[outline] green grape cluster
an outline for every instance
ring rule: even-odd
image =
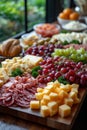
[[[55,50],[52,54],[53,58],[55,56],[59,56],[63,57],[68,58],[76,62],[80,62],[80,61],[84,63],[87,63],[87,51],[83,48],[81,48],[77,50],[72,47],[65,49],[55,49]]]

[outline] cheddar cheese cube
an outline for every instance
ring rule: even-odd
[[[59,88],[61,84],[57,81],[59,80],[56,80],[53,85],[54,89],[58,88],[58,86]]]
[[[46,95],[45,96],[44,94],[43,99],[46,104],[50,101],[50,96]]]
[[[37,93],[35,93],[35,96],[37,100],[41,100],[43,97],[43,93],[41,92]]]
[[[40,102],[35,100],[32,100],[30,103],[30,108],[33,109],[39,109],[40,107]]]
[[[49,89],[44,89],[43,94],[45,94],[49,95],[50,91]]]
[[[50,116],[51,116],[55,115],[58,111],[58,103],[54,101],[52,101],[48,103],[48,107],[50,111]]]
[[[68,97],[68,93],[66,91],[62,90],[61,90],[58,95],[59,99],[62,100],[67,97]]]
[[[53,101],[57,101],[58,99],[58,94],[53,92],[51,92],[50,95],[49,95],[51,100]]]
[[[65,104],[60,106],[59,107],[59,115],[63,118],[69,116],[71,112],[71,107]]]
[[[45,106],[41,106],[41,111],[40,112],[43,117],[45,117],[50,116],[50,112],[48,106],[44,105]]]
[[[43,88],[37,88],[37,92],[43,92]]]
[[[61,89],[67,92],[70,92],[72,87],[71,86],[70,84],[64,85],[62,84],[60,87]]]
[[[43,99],[40,101],[40,104],[41,106],[46,105],[49,103],[47,102]]]
[[[77,96],[77,92],[73,91],[72,90],[69,94],[69,97],[73,99],[74,101]]]
[[[72,98],[65,98],[64,100],[64,104],[68,105],[68,106],[72,107],[72,106],[74,102]]]
[[[78,88],[72,88],[71,91],[77,93],[78,95]]]

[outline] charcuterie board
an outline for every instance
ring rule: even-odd
[[[83,102],[86,96],[87,92],[87,90],[85,88],[81,88],[79,89],[79,93],[80,103],[78,104],[73,106],[72,108],[72,112],[70,116],[66,118],[61,118],[60,116],[56,115],[52,117],[49,117],[45,118],[41,117],[40,112],[35,110],[31,110],[30,108],[24,109],[26,108],[12,107],[6,107],[0,106],[0,112],[12,115],[13,116],[18,117],[22,119],[24,119],[30,121],[31,121],[42,124],[43,125],[53,128],[59,129],[62,130],[70,130],[72,127],[79,112]]]
[[[41,124],[46,126],[49,127],[61,130],[71,130],[72,127],[79,112],[87,93],[86,85],[87,83],[87,76],[86,78],[87,70],[87,62],[86,60],[87,46],[80,43],[78,37],[76,40],[75,37],[79,35],[80,38],[85,37],[83,41],[80,42],[84,43],[82,42],[86,40],[87,35],[83,33],[82,37],[81,34],[71,33],[66,36],[66,34],[53,35],[52,39],[48,38],[43,38],[40,36],[35,33],[37,32],[31,32],[33,33],[23,35],[20,40],[20,45],[22,46],[23,52],[23,57],[14,57],[11,59],[7,59],[1,63],[1,78],[0,101],[0,112],[8,114],[23,119]],[[45,85],[50,82],[55,82],[55,80],[59,81],[62,84],[78,84],[79,89],[79,91],[75,85],[76,89],[75,93],[77,98],[75,99],[79,99],[78,103],[74,102],[75,101],[73,98],[73,105],[71,109],[71,114],[68,116],[63,118],[58,111],[60,110],[58,108],[57,110],[57,114],[53,116],[49,115],[49,117],[48,117],[41,115],[39,110],[41,108],[40,106],[38,110],[32,110],[31,106],[29,109],[29,107],[31,99],[35,99],[35,93],[39,91],[37,91],[37,87],[41,87],[43,88],[45,83]],[[63,91],[60,93],[65,92],[63,96],[65,96],[64,98],[66,99],[66,94],[69,95],[69,91],[71,91],[71,87],[69,86],[70,90],[66,92],[67,91]],[[70,37],[71,35],[71,41],[66,42],[66,38]],[[50,90],[51,94],[46,93],[49,95],[53,94],[52,92],[56,93],[56,87],[54,92]],[[62,99],[63,98],[59,98],[60,101],[63,101],[62,104],[65,103]],[[60,89],[57,93],[57,95],[59,95]],[[41,102],[41,100],[39,100],[39,105]],[[65,43],[61,40],[65,40]],[[62,97],[62,94],[60,94],[60,97]],[[6,73],[3,73],[3,69],[4,71]],[[74,58],[73,56],[74,53]],[[23,102],[20,101],[22,100]],[[5,107],[8,106],[10,107]],[[17,107],[12,107],[15,106]]]

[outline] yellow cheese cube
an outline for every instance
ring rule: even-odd
[[[59,99],[62,100],[67,97],[68,97],[68,93],[66,91],[62,90],[61,90],[58,95]]]
[[[73,99],[74,101],[77,96],[77,92],[72,91],[69,93],[69,97]]]
[[[50,116],[51,116],[55,115],[58,111],[58,103],[54,101],[52,101],[48,103],[48,107],[50,111]]]
[[[46,105],[49,103],[47,102],[43,99],[40,101],[40,104],[41,106]]]
[[[49,95],[51,100],[56,101],[58,100],[58,94],[53,92],[51,92],[50,95]]]
[[[46,102],[46,105],[50,100],[50,96],[46,95],[44,95],[43,98],[44,102]]]
[[[37,93],[35,93],[35,96],[37,100],[41,100],[43,97],[43,93],[41,92]]]
[[[56,88],[55,94],[56,92],[58,95],[61,90],[60,88]]]
[[[72,98],[66,98],[65,100],[64,98],[64,103],[69,106],[71,107],[72,106],[74,101],[73,100]]]
[[[50,115],[50,112],[48,106],[44,106],[46,105],[42,106],[41,107],[41,111],[40,112],[43,117],[46,117]]]
[[[78,89],[79,88],[79,84],[72,84],[72,86],[71,84],[72,88],[77,88]]]
[[[54,82],[49,82],[48,81],[47,86],[51,86],[49,85],[53,86]],[[46,87],[45,86],[45,88],[46,88]]]
[[[72,88],[71,91],[77,93],[78,93],[78,88]]]
[[[59,107],[59,115],[62,117],[66,117],[70,115],[71,111],[71,107],[65,104],[60,106]]]
[[[54,89],[58,88],[58,86],[59,88],[61,84],[57,81],[59,80],[56,80],[53,85]]]
[[[61,89],[67,92],[70,92],[72,87],[70,86],[72,85],[66,84],[68,85],[63,85],[63,83],[60,87]]]
[[[44,89],[43,94],[45,94],[49,95],[50,91],[49,89]]]
[[[48,84],[50,85],[46,85],[48,86],[44,88],[51,91],[53,90],[53,84]]]
[[[43,88],[37,88],[37,92],[43,92]]]
[[[32,100],[30,103],[30,108],[33,109],[39,109],[40,107],[40,102],[35,100]]]

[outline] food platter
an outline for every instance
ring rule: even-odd
[[[87,63],[82,63],[84,61],[86,62],[86,57],[85,52],[86,53],[87,46],[82,44],[82,43],[87,40],[85,39],[87,34],[81,34],[71,33],[67,35],[73,35],[71,36],[72,39],[68,39],[72,41],[67,41],[67,44],[71,44],[70,47],[72,44],[70,43],[79,44],[73,46],[69,48],[65,45],[63,44],[62,38],[58,39],[58,34],[53,36],[52,38],[46,38],[38,37],[39,40],[36,41],[30,45],[30,42],[27,45],[22,41],[23,35],[20,40],[20,45],[22,46],[24,55],[23,57],[14,57],[10,59],[8,59],[2,62],[2,67],[0,70],[0,76],[2,81],[0,85],[2,85],[0,89],[1,93],[0,94],[0,112],[9,114],[20,118],[23,119],[35,122],[39,123],[46,126],[62,130],[70,130],[72,127],[79,112],[87,93],[86,85],[87,83],[85,79],[87,78],[86,74],[87,70]],[[42,116],[39,109],[35,110],[29,107],[30,99],[35,99],[35,95],[37,87],[34,90],[34,86],[41,86],[44,82],[46,87],[47,87],[47,83],[52,81],[54,85],[55,82],[57,82],[53,80],[57,80],[62,84],[59,86],[66,87],[67,84],[71,84],[70,89],[71,90],[67,91],[61,91],[65,94],[63,98],[59,97],[62,101],[63,99],[62,105],[64,103],[66,98],[71,98],[76,101],[76,104],[73,103],[73,106],[69,106],[71,107],[71,114],[68,116],[64,118],[59,115],[60,113],[45,117]],[[23,37],[29,36],[30,40],[31,40],[32,35],[37,36],[39,35],[34,31],[26,35]],[[69,91],[71,91],[75,90],[75,95],[70,97],[69,92]],[[31,89],[28,88],[29,92],[25,91],[27,87],[26,83],[29,83],[28,86],[31,85]],[[78,40],[77,42],[76,38],[81,37],[82,41]],[[64,40],[68,36],[64,34],[63,39]],[[79,89],[75,86],[79,86],[75,84],[80,84]],[[78,47],[84,47],[84,49],[78,49]],[[73,52],[76,54],[73,60]],[[12,93],[8,93],[5,97],[6,91],[10,92]],[[73,83],[75,88],[75,89],[71,87],[72,85]],[[22,96],[17,96],[17,92],[19,95],[22,93]],[[39,72],[36,68],[34,67],[39,67]],[[60,77],[64,78],[60,80],[59,79]],[[82,54],[83,58],[79,56]],[[30,74],[27,76],[26,72]],[[22,87],[18,84],[21,84],[22,82]],[[55,92],[55,94],[61,94],[56,92]],[[14,99],[15,94],[16,95],[16,99]],[[63,54],[65,54],[65,57],[63,57]],[[60,91],[64,89],[60,88]],[[23,93],[22,92],[22,88],[24,90]],[[67,78],[68,82],[65,81]],[[68,74],[68,79],[67,76],[67,72]],[[49,93],[48,97],[51,94]],[[3,76],[3,72],[5,72],[4,74]],[[79,76],[79,72],[81,73]],[[9,101],[13,99],[11,102]],[[52,100],[50,99],[50,101],[54,101]],[[75,40],[73,38],[74,36]],[[84,86],[85,83],[85,88]],[[50,91],[53,92],[55,91]],[[6,98],[7,95],[7,100]],[[23,96],[28,96],[26,97]],[[26,101],[29,100],[28,102]]]

